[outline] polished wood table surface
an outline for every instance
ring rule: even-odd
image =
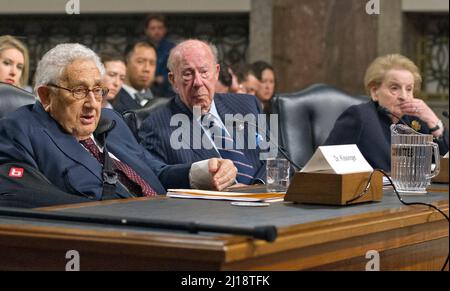
[[[240,235],[209,233],[190,234],[180,231],[109,226],[31,219],[23,219],[0,216],[0,270],[64,270],[67,262],[66,252],[75,249],[80,255],[81,270],[313,270],[365,270],[371,259],[365,255],[378,251],[381,270],[440,270],[449,251],[448,222],[436,211],[424,206],[403,206],[391,190],[386,190],[383,201],[344,207],[304,205],[285,202],[272,203],[269,207],[236,207],[225,201],[215,201],[167,198],[163,197],[98,202],[47,208],[41,210],[52,213],[122,216],[149,219],[155,218],[178,221],[196,221],[202,223],[248,227],[263,225],[275,225],[278,230],[278,238],[272,243]],[[448,214],[448,185],[439,185],[432,188],[428,195],[405,197],[405,201],[418,201],[432,203]]]

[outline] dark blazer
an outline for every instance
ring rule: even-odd
[[[88,196],[99,201],[102,197],[102,166],[72,135],[65,132],[59,125],[43,108],[39,101],[34,104],[22,107],[17,111],[0,120],[0,163],[13,162],[23,162],[36,168],[48,178],[52,184],[66,192],[78,195]],[[180,165],[168,166],[154,159],[143,147],[138,144],[133,135],[118,113],[108,109],[102,109],[102,117],[116,121],[116,126],[108,135],[106,141],[110,152],[123,162],[130,166],[135,171],[159,194],[166,194],[165,187],[189,187],[189,176],[190,165]],[[117,190],[117,198],[131,196],[124,188],[118,185]]]
[[[170,139],[175,130],[178,132],[182,129],[177,126],[170,126],[171,117],[177,114],[185,114],[190,122],[190,129],[183,130],[186,133],[193,133],[193,115],[191,110],[187,108],[181,100],[179,96],[175,96],[168,104],[152,113],[143,123],[139,131],[139,135],[141,139],[141,143],[154,157],[167,164],[192,163],[220,156],[214,148],[208,149],[202,148],[196,149],[192,146],[194,141],[193,134],[189,134],[190,140],[183,140],[186,144],[186,149],[173,149],[170,144]],[[214,101],[218,112],[224,124],[225,114],[253,114],[256,116],[261,113],[261,109],[255,96],[240,94],[215,94]],[[254,177],[265,182],[265,162],[260,160],[259,155],[261,149],[248,149],[248,124],[245,124],[244,141],[245,148],[243,151],[253,166],[256,170]],[[194,137],[198,141],[200,137]]]
[[[390,126],[392,123],[390,116],[378,110],[379,106],[377,102],[370,101],[370,102],[349,107],[337,120],[332,130],[324,145],[356,144],[363,155],[373,168],[380,168],[386,171],[390,171],[391,139]],[[410,116],[401,117],[405,123],[411,126],[412,122],[416,121],[420,123],[420,128],[419,132],[426,134],[430,133],[429,128],[426,123],[416,117]],[[448,150],[448,130],[445,128],[444,136],[436,141],[438,143],[441,155],[445,154]]]
[[[122,88],[121,88],[114,99],[111,103],[114,109],[118,112],[122,114],[124,112],[128,110],[138,109],[142,107],[136,100],[131,97],[127,91]]]

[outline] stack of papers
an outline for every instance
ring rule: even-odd
[[[275,202],[284,201],[285,193],[280,192],[270,193],[249,193],[231,192],[209,191],[203,190],[181,189],[169,189],[167,193],[167,197],[178,198],[202,199],[213,200],[245,201],[252,202]]]

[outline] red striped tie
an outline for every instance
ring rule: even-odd
[[[142,195],[147,197],[156,196],[157,194],[150,185],[143,180],[134,170],[124,163],[112,158],[113,166],[116,172],[121,183],[128,188],[128,190],[134,194],[138,194],[142,193]],[[85,147],[85,148],[89,150],[94,157],[103,165],[104,157],[103,153],[100,151],[91,138],[79,142]]]

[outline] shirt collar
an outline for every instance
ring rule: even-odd
[[[216,120],[221,120],[220,116],[215,105],[214,99],[211,103],[210,109],[207,114],[211,114]],[[201,122],[201,120],[202,116],[197,116],[196,120],[199,122]]]
[[[123,84],[122,87],[134,100],[136,99],[135,94],[139,92],[140,93],[145,93],[146,90],[144,89],[141,91],[139,91],[132,87],[126,84]]]

